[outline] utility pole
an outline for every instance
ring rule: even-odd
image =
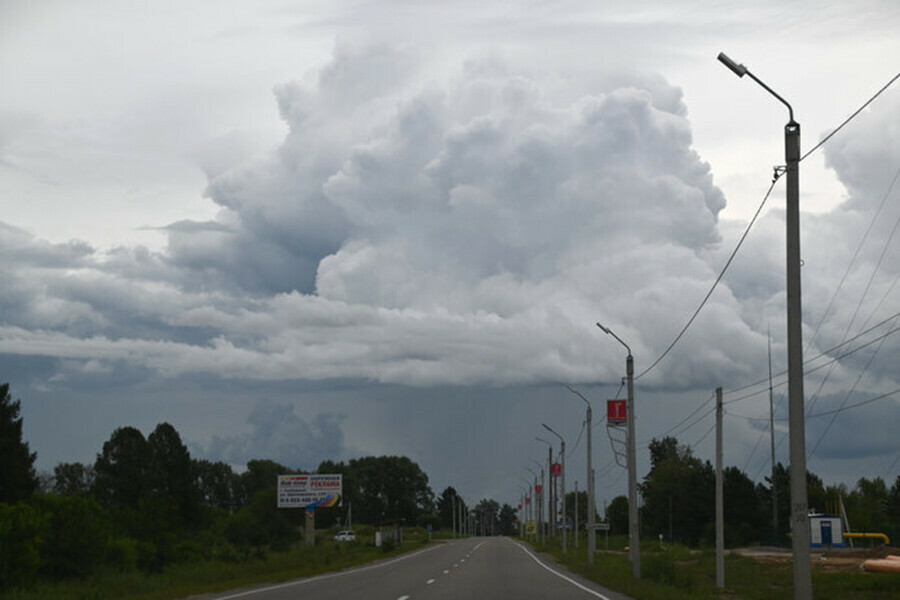
[[[532,460],[540,470],[540,490],[536,488],[535,492],[537,504],[537,518],[536,522],[537,526],[537,534],[536,538],[543,544],[546,540],[546,535],[543,529],[543,514],[544,492],[545,488],[544,483],[544,472],[543,465],[537,461]]]
[[[574,506],[574,519],[575,523],[574,534],[574,547],[577,549],[579,546],[579,530],[578,507],[578,481],[576,480],[574,484],[575,499]]]
[[[567,551],[567,520],[565,496],[566,492],[565,479],[565,441],[563,437],[547,425],[543,423],[543,427],[560,439],[561,446],[560,449],[560,472],[562,504],[562,551],[565,555]]]
[[[778,496],[775,476],[776,476],[775,444],[774,435],[774,416],[773,393],[771,351],[771,339],[770,334],[767,329],[767,348],[768,360],[769,382],[770,433],[771,473],[773,514],[773,542],[778,542]]]
[[[629,499],[629,541],[634,579],[641,579],[639,525],[639,511],[637,495],[636,454],[634,388],[633,384],[634,376],[634,363],[632,354],[629,346],[611,330],[598,322],[597,326],[607,334],[612,336],[627,349],[626,365],[627,391],[628,395],[626,412],[627,422],[627,454]]]
[[[799,194],[800,125],[795,121],[791,105],[741,64],[736,63],[722,52],[717,59],[739,77],[747,75],[789,109],[789,121],[784,128],[785,147],[786,201],[786,271],[789,423],[791,513],[794,596],[795,600],[812,600],[812,594],[808,510],[803,372],[801,274]]]
[[[456,536],[456,495],[454,492],[454,496],[451,502],[451,516],[452,532],[452,536],[455,540]]]
[[[596,549],[595,514],[595,503],[594,476],[592,464],[592,407],[589,401],[580,393],[570,386],[566,386],[570,391],[580,397],[587,405],[586,416],[587,438],[587,464],[588,506],[587,527],[588,531],[587,535],[588,539],[588,564],[593,566]]]
[[[543,438],[537,437],[535,439],[548,445],[548,468],[547,487],[549,488],[548,509],[548,531],[551,541],[555,541],[555,522],[554,513],[555,509],[553,476],[552,471],[552,444]],[[545,541],[546,543],[546,534]]]
[[[716,588],[724,589],[724,510],[723,487],[723,451],[722,428],[722,387],[717,387],[716,392],[716,472],[715,495],[716,541]]]

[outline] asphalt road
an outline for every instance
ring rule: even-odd
[[[558,599],[586,600],[590,599],[629,600],[626,596],[608,590],[549,564],[525,546],[506,538],[471,538],[432,546],[390,560],[359,568],[267,586],[231,592],[207,597],[211,600],[284,600],[306,598],[319,600],[340,599],[393,600],[484,599],[501,600]]]

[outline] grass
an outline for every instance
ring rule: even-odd
[[[789,558],[760,560],[752,557],[729,554],[725,556],[725,588],[719,591],[715,586],[715,550],[693,550],[677,545],[668,545],[662,550],[656,542],[650,542],[642,549],[641,566],[642,580],[633,579],[630,561],[624,551],[625,537],[610,538],[610,551],[605,551],[605,539],[598,535],[598,551],[593,567],[587,564],[586,539],[582,538],[578,550],[570,546],[568,554],[563,556],[559,547],[535,545],[536,550],[545,551],[572,571],[613,590],[623,593],[637,600],[789,600],[793,599],[792,568]],[[816,600],[895,600],[900,597],[900,574],[870,573],[858,570],[855,559],[842,561],[842,566],[836,566],[837,559],[827,559],[813,564],[813,589]]]
[[[331,540],[331,532],[317,531],[316,548],[307,548],[301,541],[288,551],[261,553],[255,558],[239,561],[206,561],[171,565],[159,573],[150,574],[139,571],[120,573],[113,571],[102,572],[87,580],[55,583],[40,583],[29,589],[8,591],[2,594],[3,600],[108,600],[126,598],[137,600],[169,600],[306,577],[357,566],[419,549],[429,542],[424,530],[404,529],[404,544],[387,552],[373,546],[371,527],[356,528],[358,542],[337,544]]]

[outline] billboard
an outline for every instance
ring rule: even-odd
[[[341,502],[342,488],[342,474],[304,474],[302,475],[279,475],[277,482],[277,508],[311,508],[339,506]]]

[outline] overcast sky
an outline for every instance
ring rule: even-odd
[[[698,307],[761,201],[782,158],[786,108],[748,78],[738,79],[715,59],[723,50],[792,102],[806,152],[900,71],[900,7],[893,0],[853,2],[511,2],[305,1],[153,3],[88,1],[35,3],[15,0],[0,5],[0,374],[22,401],[25,433],[42,471],[71,460],[91,462],[115,427],[172,422],[196,456],[241,465],[265,457],[299,468],[370,454],[408,455],[426,470],[436,493],[453,484],[472,502],[486,496],[514,504],[530,468],[546,458],[544,422],[568,439],[570,481],[584,481],[583,402],[563,387],[573,384],[594,402],[598,499],[625,493],[626,479],[615,463],[601,416],[624,374],[625,349],[593,324],[602,321],[630,345],[635,357],[640,476],[648,469],[647,440],[672,433],[704,459],[713,459],[713,390],[726,389],[725,460],[759,482],[768,470],[767,334],[770,330],[779,461],[787,462],[785,385],[784,182],[780,180],[728,273],[680,343],[644,376]],[[900,214],[900,86],[895,85],[801,164],[801,187],[808,466],[829,484],[900,473],[896,427],[900,402],[897,351],[900,262],[895,230]]]

